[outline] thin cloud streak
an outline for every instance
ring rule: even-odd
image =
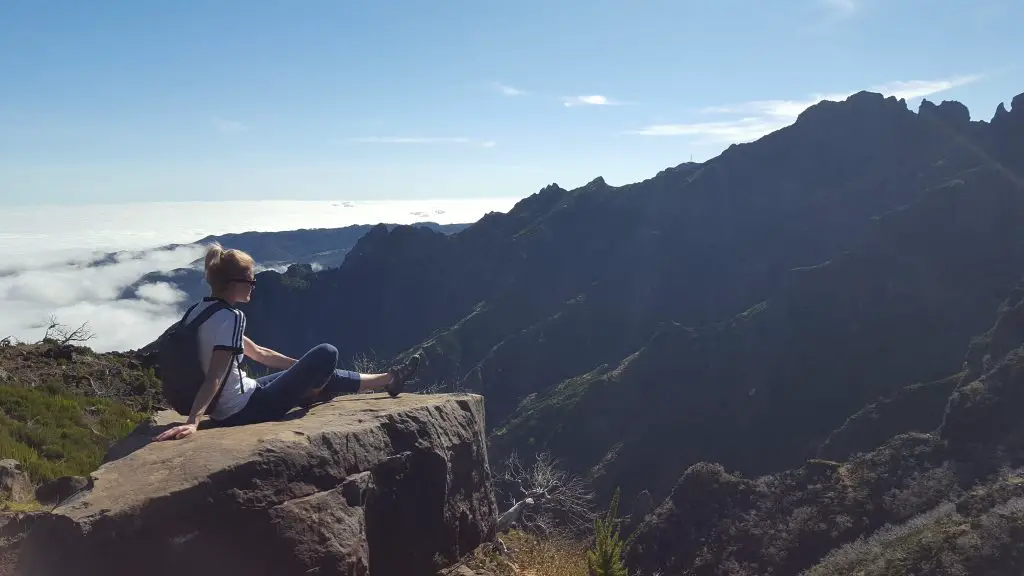
[[[580,95],[578,96],[563,97],[563,103],[565,107],[584,106],[611,106],[622,105],[623,103],[603,95]]]
[[[880,92],[888,96],[894,96],[899,99],[911,99],[928,96],[932,94],[977,82],[984,77],[980,73],[940,80],[926,81],[917,80],[892,82],[872,89],[872,91]]]
[[[723,142],[742,142],[754,140],[766,134],[785,126],[788,123],[780,120],[770,121],[754,118],[745,118],[734,121],[704,122],[685,124],[666,124],[652,125],[630,133],[645,136],[704,136],[708,141]]]
[[[506,96],[510,96],[510,97],[526,95],[527,93],[526,91],[504,84],[495,82],[493,86],[497,91]]]
[[[645,136],[697,136],[710,143],[739,143],[752,141],[793,123],[804,110],[824,100],[842,101],[856,92],[818,94],[803,100],[764,100],[703,108],[699,112],[706,115],[732,115],[740,117],[727,120],[672,124],[651,125],[627,133]],[[868,91],[907,100],[923,97],[976,82],[982,78],[981,73],[935,80],[897,81],[871,87]]]

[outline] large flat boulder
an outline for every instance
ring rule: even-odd
[[[144,574],[152,576],[189,574],[244,575],[427,575],[493,537],[496,513],[485,446],[483,397],[475,395],[404,395],[396,398],[376,394],[341,397],[305,412],[293,412],[286,421],[229,428],[210,427],[185,440],[147,443],[147,439],[184,418],[163,412],[112,449],[109,460],[92,474],[92,486],[67,500],[35,524],[22,549],[20,571],[25,576]]]

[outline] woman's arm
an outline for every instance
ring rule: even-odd
[[[228,350],[219,349],[214,350],[206,377],[202,386],[195,397],[190,414],[185,424],[166,430],[155,438],[156,441],[184,438],[196,432],[199,420],[220,387],[231,362],[232,352]]]
[[[246,336],[243,336],[243,346],[245,355],[254,361],[272,368],[285,369],[296,363],[296,360],[273,350],[256,344]]]

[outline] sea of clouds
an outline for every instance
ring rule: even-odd
[[[199,202],[108,205],[0,207],[0,339],[8,337],[27,343],[41,339],[52,318],[71,329],[85,324],[94,337],[86,344],[98,351],[135,349],[150,342],[178,317],[178,306],[185,294],[165,283],[145,284],[138,289],[137,299],[118,299],[119,294],[146,273],[184,267],[202,256],[202,248],[191,244],[206,236],[248,231],[278,231],[308,228],[333,228],[355,224],[435,222],[440,224],[474,222],[490,211],[507,212],[515,202],[516,198],[476,198],[468,199],[345,202],[308,201]],[[172,250],[152,250],[170,244],[187,244]],[[117,257],[95,262],[113,251]]]

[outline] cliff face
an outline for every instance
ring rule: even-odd
[[[483,400],[473,395],[429,396],[407,395],[394,399],[379,395],[359,395],[336,399],[284,421],[232,428],[208,428],[183,441],[152,443],[147,440],[182,418],[163,412],[111,449],[108,461],[93,473],[91,487],[64,502],[37,523],[22,548],[19,572],[27,576],[80,575],[213,573],[222,575],[289,574],[426,574],[468,552],[493,535],[496,512],[484,442]]]
[[[1019,574],[1024,567],[1024,476],[1024,430],[1019,415],[1024,408],[1024,284],[1015,288],[1000,308],[993,327],[971,344],[963,372],[949,377],[956,381],[942,420],[928,433],[899,434],[875,449],[844,462],[812,460],[799,468],[751,480],[728,472],[719,465],[697,463],[684,474],[663,504],[641,524],[629,553],[630,566],[639,574],[668,573],[730,576],[772,574],[863,574],[867,576],[919,574]]]

